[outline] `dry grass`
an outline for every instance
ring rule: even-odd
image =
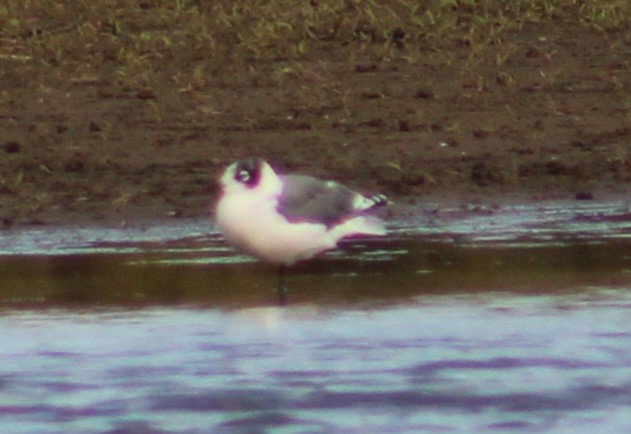
[[[349,53],[370,46],[380,45],[383,60],[397,55],[413,61],[424,51],[439,51],[453,42],[471,47],[472,52],[500,42],[504,33],[530,23],[551,20],[569,20],[604,31],[614,31],[629,25],[628,0],[459,0],[394,0],[381,2],[373,0],[296,1],[290,0],[261,1],[141,0],[5,0],[0,7],[0,62],[21,62],[37,67],[62,65],[69,66],[75,81],[93,81],[109,70],[119,82],[140,88],[162,74],[183,91],[206,86],[207,73],[229,60],[246,66],[260,60],[299,60],[318,44],[333,43],[349,44]],[[503,54],[499,52],[496,62],[501,63]],[[182,71],[182,64],[191,66]]]

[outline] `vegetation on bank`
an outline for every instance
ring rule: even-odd
[[[35,67],[65,65],[79,78],[90,77],[94,70],[109,65],[120,80],[141,83],[154,73],[167,74],[174,84],[184,89],[204,86],[208,67],[227,61],[250,63],[258,61],[298,60],[310,54],[310,50],[328,43],[346,44],[350,54],[367,47],[379,47],[378,55],[385,59],[397,56],[414,61],[419,53],[440,50],[454,43],[477,50],[500,43],[504,34],[528,24],[549,21],[572,21],[602,32],[621,30],[631,23],[628,0],[391,0],[309,0],[240,0],[4,0],[0,5],[0,63],[11,65],[17,62]],[[169,70],[169,65],[192,65],[187,71]],[[11,75],[11,67],[3,69]]]

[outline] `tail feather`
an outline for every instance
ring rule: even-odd
[[[387,232],[383,222],[379,219],[372,216],[361,215],[350,219],[339,225],[332,228],[330,232],[332,237],[337,241],[342,238],[360,235],[368,235],[381,236],[386,235]]]

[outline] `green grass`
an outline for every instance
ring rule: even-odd
[[[425,51],[439,51],[450,44],[457,43],[478,50],[499,43],[506,32],[518,29],[528,23],[551,21],[572,21],[604,32],[620,30],[631,24],[628,0],[428,0],[424,1],[400,0],[381,1],[369,0],[300,1],[290,0],[215,0],[4,0],[0,6],[0,62],[20,62],[34,67],[64,65],[70,67],[76,80],[94,80],[109,70],[118,81],[139,88],[160,74],[166,75],[182,91],[203,87],[208,70],[227,61],[241,62],[245,65],[262,60],[299,60],[309,55],[314,48],[329,43],[347,44],[350,51],[377,46],[382,49],[384,59],[399,56],[412,60]],[[185,71],[181,65],[191,65]]]

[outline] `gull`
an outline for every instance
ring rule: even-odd
[[[382,236],[387,233],[383,223],[378,217],[370,215],[370,211],[389,202],[384,195],[365,196],[335,181],[323,180],[300,174],[279,175],[263,158],[250,157],[235,162],[228,166],[220,176],[221,194],[216,207],[216,217],[219,230],[229,243],[248,254],[264,262],[278,266],[279,273],[279,294],[284,302],[284,276],[286,267],[302,260],[310,259],[325,251],[335,248],[343,238],[365,235],[372,236]]]

